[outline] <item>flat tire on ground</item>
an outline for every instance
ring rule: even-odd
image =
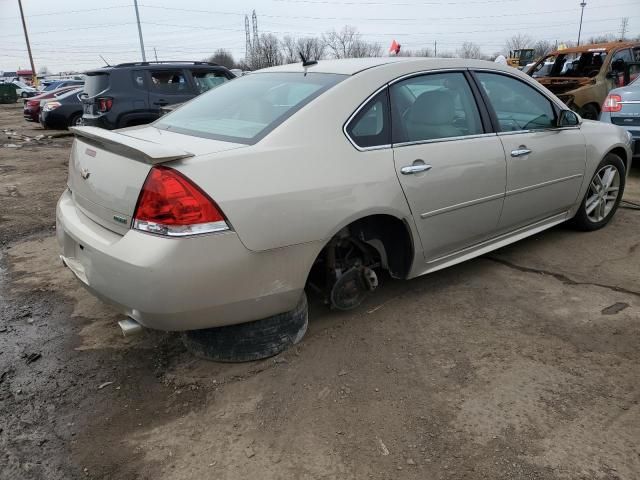
[[[625,165],[621,158],[617,155],[611,153],[606,155],[596,169],[594,174],[589,181],[589,186],[581,204],[571,223],[578,229],[585,231],[592,231],[604,227],[611,219],[615,213],[622,198],[624,191],[626,175]]]
[[[215,328],[189,331],[182,333],[182,340],[188,351],[199,357],[220,362],[244,362],[264,359],[278,354],[300,341],[303,337],[306,331],[308,323],[308,307],[305,293],[294,310],[263,319],[251,322]]]

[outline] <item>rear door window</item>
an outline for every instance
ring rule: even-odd
[[[484,132],[479,112],[470,87],[463,73],[457,72],[418,76],[393,84],[390,91],[393,116],[393,143],[418,142],[481,134]]]
[[[182,69],[166,69],[161,70],[150,70],[151,89],[155,92],[170,95],[178,95],[190,93],[191,90],[186,80],[186,77]]]
[[[225,82],[229,80],[223,72],[214,72],[203,70],[191,70],[191,72],[196,90],[197,93],[200,94],[212,89],[223,84]]]

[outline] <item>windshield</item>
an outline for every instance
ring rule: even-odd
[[[608,52],[601,50],[596,51],[592,51],[551,55],[547,57],[536,65],[532,72],[533,78],[550,77],[593,77],[597,75],[601,69]]]
[[[306,104],[345,78],[345,75],[314,73],[255,73],[226,83],[200,96],[157,121],[154,126],[158,128],[208,138],[239,143],[252,144],[258,141]]]

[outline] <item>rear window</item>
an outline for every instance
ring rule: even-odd
[[[97,95],[109,87],[109,73],[99,73],[97,74],[87,74],[84,85],[84,91],[90,98]]]
[[[303,106],[345,78],[345,75],[314,73],[255,73],[224,84],[198,97],[182,107],[158,120],[154,125],[159,128],[202,137],[253,145]]]

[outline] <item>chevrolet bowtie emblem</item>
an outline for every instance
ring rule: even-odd
[[[83,179],[85,180],[89,178],[90,174],[89,170],[86,168],[82,168],[80,174],[82,178]]]

